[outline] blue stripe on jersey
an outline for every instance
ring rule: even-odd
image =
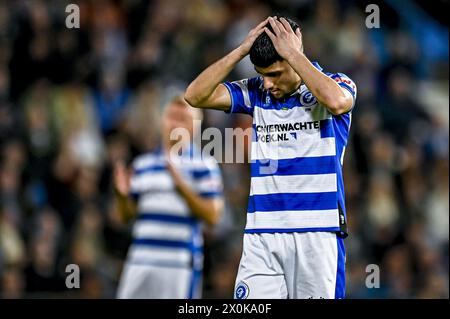
[[[272,175],[301,175],[324,174],[328,174],[335,173],[335,156],[323,156],[321,157],[302,157],[290,159],[271,160],[263,161],[260,160],[252,161],[251,166],[251,177],[260,177]],[[275,172],[266,173],[270,166],[276,168]]]
[[[324,70],[323,69],[319,64],[318,62],[314,61],[311,63],[320,71]]]
[[[251,141],[252,142],[257,142],[257,135],[256,124],[254,123],[252,123]]]
[[[261,77],[253,77],[245,80],[246,84],[242,81],[228,82],[223,83],[229,92],[231,99],[231,108],[225,113],[242,113],[252,115],[253,113],[254,107],[259,96],[259,88],[262,84],[262,80]],[[244,95],[240,86],[235,82],[240,82],[241,84],[246,85],[249,99],[250,105],[247,105],[245,101]]]
[[[200,299],[201,289],[200,285],[201,281],[202,271],[197,270],[193,269],[191,273],[191,277],[190,284],[189,288],[188,299]]]
[[[345,198],[345,193],[343,177],[342,168],[340,160],[344,151],[344,147],[346,146],[348,141],[349,133],[351,122],[351,117],[350,113],[346,113],[341,115],[333,117],[333,123],[335,135],[336,147],[336,172],[337,176],[338,196],[338,201],[346,219]]]
[[[351,118],[349,113],[346,113],[333,117],[333,122],[335,135],[337,146],[337,150],[342,152],[343,147],[346,145],[348,140],[351,121]],[[338,156],[338,152],[337,152],[337,156]]]
[[[341,299],[345,298],[345,252],[344,239],[338,236],[337,235],[337,240],[338,254],[337,259],[338,257],[337,264],[336,276],[335,293],[335,299]]]
[[[200,170],[192,171],[192,176],[193,174],[194,179],[200,179],[202,178],[211,176],[211,171],[206,169],[204,170]]]
[[[173,215],[166,213],[159,213],[161,214],[153,213],[140,213],[137,218],[137,220],[142,221],[160,221],[164,222],[182,224],[195,225],[199,222],[198,221],[195,217],[183,216]]]
[[[340,86],[346,89],[351,93],[354,98],[355,98],[355,91],[348,85],[344,83],[339,83]]]
[[[253,213],[256,211],[290,211],[313,210],[322,210],[337,209],[337,192],[323,192],[321,193],[284,193],[260,195],[251,195],[249,198],[248,209],[248,213]]]
[[[195,180],[196,180],[208,177],[218,177],[216,176],[220,175],[220,171],[217,169],[212,170],[210,169],[206,169],[202,170],[196,170],[192,171],[192,175]]]
[[[339,227],[321,227],[319,228],[281,228],[251,229],[246,229],[245,228],[244,233],[277,233],[296,232],[312,232],[316,231],[329,232],[334,232],[339,231]]]
[[[324,120],[321,120],[320,123],[320,136],[321,138],[334,137],[332,123],[332,119],[328,119]]]
[[[135,192],[130,192],[129,194],[135,203],[136,202],[137,202],[139,198],[139,193]]]
[[[237,84],[235,84],[228,82],[224,82],[226,83],[223,83],[228,90],[231,98],[231,106],[229,112],[232,113],[241,113],[252,114],[253,109],[249,108],[244,105],[244,99],[242,91]]]
[[[164,171],[166,169],[166,165],[162,164],[158,164],[160,165],[154,165],[148,166],[134,170],[134,175],[140,175],[145,173],[154,172]]]
[[[222,192],[201,192],[198,194],[202,197],[207,198],[219,197],[223,195]]]

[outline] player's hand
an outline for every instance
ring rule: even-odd
[[[171,176],[174,183],[175,188],[178,189],[183,183],[183,178],[181,174],[175,166],[171,159],[170,160],[170,156],[166,156],[166,166],[168,171]]]
[[[284,59],[288,61],[293,54],[297,53],[301,53],[302,43],[302,36],[299,28],[298,27],[294,33],[289,23],[286,19],[282,18],[278,20],[272,17],[269,17],[269,22],[274,32],[271,32],[268,28],[264,28],[265,31],[271,39],[274,46],[279,55]]]
[[[242,50],[243,55],[247,55],[249,53],[252,46],[257,37],[264,32],[264,28],[267,23],[269,18],[266,18],[265,20],[260,23],[254,28],[250,31],[245,39],[241,44],[239,48]]]
[[[130,175],[125,165],[122,161],[117,161],[114,165],[113,177],[114,181],[114,187],[116,191],[117,192],[121,195],[124,196],[128,196],[130,188]]]

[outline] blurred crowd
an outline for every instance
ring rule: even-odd
[[[399,10],[393,1],[381,2],[381,28],[372,30],[365,26],[365,3],[360,1],[319,0],[245,0],[154,0],[0,1],[0,298],[114,298],[130,239],[130,225],[122,223],[114,202],[111,177],[112,163],[120,158],[130,162],[136,155],[154,148],[158,141],[158,117],[162,106],[174,92],[181,92],[200,71],[238,45],[250,29],[267,16],[278,12],[296,19],[301,25],[306,56],[330,72],[344,72],[358,85],[358,95],[344,164],[349,230],[347,241],[347,297],[352,298],[449,298],[449,197],[448,30],[437,11],[410,1]],[[204,298],[231,298],[240,256],[249,184],[249,164],[222,164],[226,204],[224,215],[218,227],[205,229]],[[216,111],[206,111],[203,127],[248,128],[253,120],[245,115],[230,115]],[[66,289],[67,264],[78,264],[81,270],[81,289]],[[80,9],[80,29],[66,29],[66,4],[77,3]],[[380,268],[380,288],[371,289],[366,286],[366,267],[372,264]],[[255,76],[248,57],[230,75],[230,80]],[[417,22],[428,25],[429,34],[417,32]]]

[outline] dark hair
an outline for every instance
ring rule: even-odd
[[[250,50],[250,59],[252,63],[256,66],[263,67],[267,67],[276,62],[283,60],[276,50],[269,36],[264,32],[258,36],[254,42]],[[295,32],[297,28],[300,28],[296,22],[289,18],[282,16],[277,16],[277,21],[282,17],[286,19],[290,25],[294,32]],[[269,22],[265,25],[272,33],[273,30]]]

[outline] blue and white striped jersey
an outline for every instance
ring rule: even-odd
[[[138,213],[137,218],[133,226],[133,241],[128,254],[128,262],[132,264],[150,264],[171,267],[193,267],[201,270],[203,261],[202,251],[203,243],[201,228],[201,221],[192,215],[186,202],[176,190],[171,176],[167,169],[164,156],[160,149],[137,157],[132,164],[133,170],[130,188],[131,196],[136,200]],[[184,177],[186,182],[201,196],[207,198],[221,197],[223,190],[221,174],[216,160],[212,157],[202,158],[199,150],[194,152],[192,147],[190,152],[185,153],[181,162],[173,164]]]
[[[223,83],[229,91],[232,101],[230,113],[245,113],[253,116],[253,127],[251,155],[251,186],[247,214],[246,233],[278,232],[333,231],[346,235],[346,220],[344,187],[342,173],[343,158],[350,130],[352,111],[338,116],[333,115],[320,103],[303,83],[297,91],[285,98],[276,100],[264,89],[262,76],[238,81]],[[353,81],[343,73],[325,73],[353,95],[355,102],[357,90]],[[314,61],[314,66],[323,72],[321,67]]]

